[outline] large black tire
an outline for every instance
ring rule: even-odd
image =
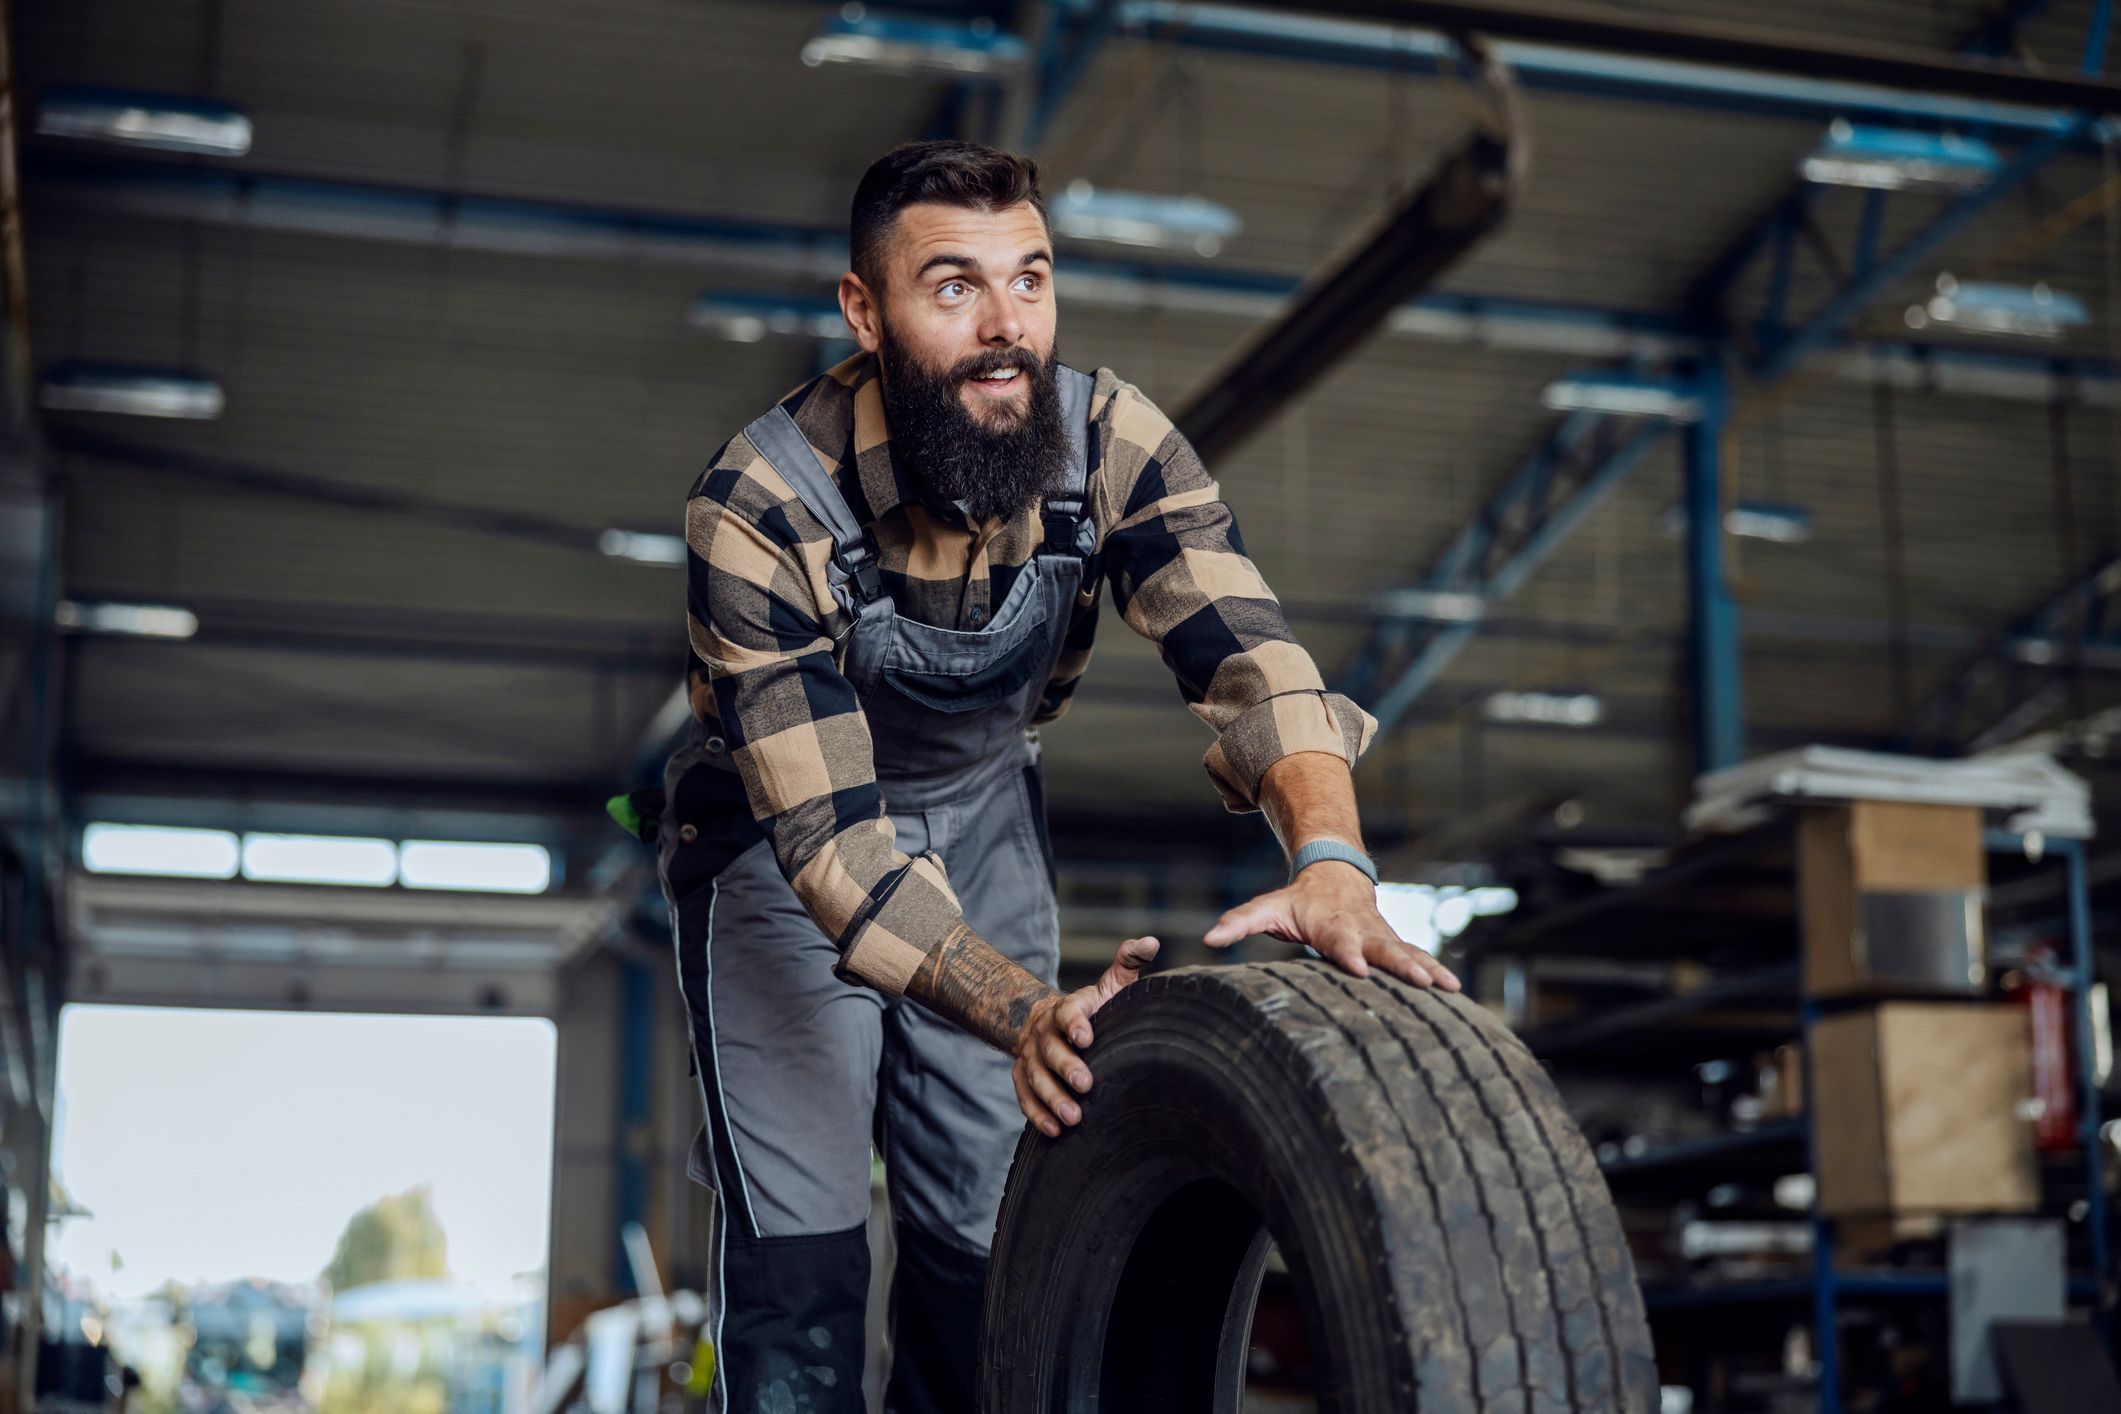
[[[1634,1414],[1657,1407],[1657,1382],[1644,1312],[1617,1216],[1591,1155],[1535,1060],[1500,1023],[1466,999],[1308,962],[1182,969],[1138,982],[1100,1012],[1082,1125],[1051,1141],[1027,1128],[1007,1182],[985,1296],[980,1379],[985,1414],[1170,1411],[1234,1414],[1241,1407],[1245,1337],[1268,1233],[1290,1268],[1322,1410],[1348,1414],[1587,1411]]]

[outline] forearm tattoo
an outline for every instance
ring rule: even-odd
[[[962,923],[930,951],[907,984],[906,993],[949,1020],[1001,1050],[1011,1051],[1028,1021],[1033,1004],[1055,992],[1023,968],[1003,956]]]

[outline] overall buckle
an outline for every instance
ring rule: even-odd
[[[1043,552],[1050,555],[1088,559],[1094,542],[1094,528],[1090,527],[1085,513],[1086,501],[1080,497],[1047,499],[1043,504],[1041,513],[1044,530]]]

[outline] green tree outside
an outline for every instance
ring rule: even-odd
[[[401,1194],[386,1196],[352,1216],[323,1275],[336,1293],[375,1282],[415,1278],[442,1278],[447,1276],[447,1238],[432,1205],[432,1185],[421,1184]]]

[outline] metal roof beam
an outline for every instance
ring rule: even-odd
[[[1761,381],[1775,382],[1842,342],[1845,329],[1883,292],[1908,275],[1954,234],[2024,182],[2060,150],[2087,139],[2099,125],[2089,115],[2051,115],[2041,129],[1987,185],[1952,202],[1939,216],[1883,257],[1876,254],[1884,194],[1875,192],[1863,212],[1855,270],[1815,314],[1796,330],[1767,329],[1770,341],[1752,360]],[[1386,9],[1409,17],[1455,15],[1471,32],[1580,42],[1630,26],[1582,11],[1434,4],[1421,0],[1349,0],[1320,7],[1343,13]],[[1769,296],[1775,320],[1797,236],[1808,216],[1809,187],[1799,186],[1762,222],[1733,245],[1694,285],[1686,312],[1698,326],[1712,327],[1729,290],[1757,254],[1781,237]],[[1431,590],[1455,586],[1461,561],[1487,554],[1495,539],[1490,523],[1551,476],[1558,445],[1583,436],[1582,413],[1563,419],[1524,468],[1501,489],[1419,584]],[[1371,708],[1384,729],[1430,686],[1479,627],[1477,620],[1428,631]],[[1344,676],[1353,695],[1363,696],[1408,643],[1407,626],[1379,625]],[[1664,428],[1654,425],[1585,475],[1580,484],[1595,499],[1630,471]],[[1719,693],[1736,703],[1736,626],[1718,626]],[[1709,27],[1671,21],[1676,49],[1640,35],[1646,52],[1676,56],[1705,37]],[[1519,582],[1558,541],[1558,534],[1533,545],[1529,556],[1512,549],[1502,561]],[[2100,0],[2086,44],[2086,63],[2103,54],[2111,7]],[[1814,54],[1821,77],[1856,78],[1848,52],[1831,61],[1825,46]],[[1464,587],[1490,598],[1513,591],[1514,582],[1502,580]],[[1719,753],[1729,755],[1737,735],[1733,720],[1719,723]],[[1726,33],[1727,54],[1767,55]],[[1695,574],[1694,594],[1722,594],[1721,585]],[[1573,498],[1561,533],[1589,513]],[[1912,75],[1886,64],[1873,77]],[[1952,360],[1948,354],[1927,365],[1933,371]]]
[[[1916,711],[1908,725],[1910,738],[1928,745],[1977,751],[2024,734],[2064,703],[2070,678],[2082,671],[2089,659],[2113,648],[2112,631],[2121,618],[2121,556],[2107,555],[2080,569],[1958,668]]]
[[[1757,256],[1773,246],[1777,265],[1770,282],[1768,339],[1772,342],[1783,333],[1771,324],[1779,320],[1798,234],[1819,234],[1811,224],[1810,205],[1817,187],[1796,179],[1768,213],[1731,243],[1694,282],[1684,304],[1690,316],[1707,328],[1724,322],[1729,295]],[[2017,159],[1986,186],[1960,199],[1973,205],[1955,205],[1939,217],[1932,231],[1940,241],[2006,191],[2014,188],[2062,147],[2094,146],[2105,125],[2069,112],[2051,111],[2015,133],[2030,143]],[[2041,7],[2041,0],[2015,0],[1963,38],[1958,49],[1973,54],[1990,53]],[[2087,64],[2103,57],[2111,17],[2104,0],[2099,0],[2100,8],[2093,14],[2083,53]],[[1874,231],[1883,195],[1875,192],[1866,209],[1866,227]],[[1843,109],[1827,116],[1854,120],[1877,116]],[[1934,239],[1911,253],[1918,257],[1934,247]],[[1976,125],[2000,137],[2006,128]],[[1880,286],[1876,280],[1868,282],[1872,293]],[[1844,283],[1842,272],[1834,271],[1838,283]],[[2025,163],[2029,153],[2036,154],[2030,166]]]
[[[1946,123],[1980,128],[1996,137],[2044,132],[2062,113],[2057,109],[1941,95],[1811,76],[1737,71],[1704,64],[1626,54],[1598,53],[1533,42],[1503,41],[1492,48],[1528,91],[1588,96],[1824,122],[1836,117],[1886,123]],[[1284,14],[1226,4],[1187,4],[1174,0],[1134,0],[1119,7],[1117,28],[1124,36],[1207,52],[1386,71],[1411,79],[1433,79],[1464,60],[1458,46],[1439,33],[1391,24]]]
[[[1228,361],[1173,420],[1203,457],[1211,461],[1235,447],[1380,329],[1394,308],[1431,285],[1501,224],[1514,199],[1521,156],[1513,161],[1511,140],[1478,130],[1445,156],[1432,174],[1355,249],[1311,281],[1281,315]]]
[[[1113,31],[1118,17],[1118,0],[1088,0],[1079,15],[1069,5],[1051,4],[1034,65],[1034,88],[1018,145],[1021,150],[1034,151],[1044,142],[1059,111],[1084,76],[1100,47]]]
[[[28,163],[39,199],[63,196],[93,209],[254,229],[585,259],[640,260],[830,283],[845,267],[845,235],[833,229],[477,196],[253,173],[193,169],[155,162],[46,158]],[[1664,361],[1698,354],[1702,341],[1686,320],[1662,314],[1462,292],[1428,291],[1392,310],[1381,329],[1387,335],[1566,356]],[[1827,354],[1837,375],[1866,383],[1882,373],[1903,388],[2047,402],[2060,395],[2104,406],[2121,405],[2115,369],[2104,359],[1911,343],[1846,344]],[[1294,277],[1220,266],[1152,265],[1070,251],[1058,271],[1062,297],[1072,305],[1259,321],[1276,317],[1301,286]],[[836,314],[837,305],[820,296],[781,295],[788,307]]]
[[[2008,54],[2017,46],[2020,34],[2025,25],[2047,7],[2049,0],[2005,0],[1993,6],[1991,11],[1966,38],[1961,47],[1967,54],[1999,57]]]
[[[2076,119],[2029,143],[1984,186],[1950,201],[1933,219],[1884,256],[1871,253],[1884,193],[1874,193],[1865,208],[1864,235],[1858,238],[1856,266],[1838,291],[1799,327],[1785,331],[1768,330],[1768,340],[1751,361],[1757,377],[1768,384],[1782,380],[1815,355],[1826,351],[1880,296],[1915,273],[1942,245],[2028,180],[2071,141],[2089,131],[2090,119]]]
[[[1864,84],[1893,90],[2102,115],[2121,113],[2121,87],[2085,77],[2044,74],[1982,58],[1946,57],[1916,47],[1835,41],[1816,32],[1793,38],[1788,32],[1666,13],[1638,18],[1617,10],[1557,0],[1279,0],[1270,8],[1352,20],[1365,20],[1481,36],[1498,41],[1518,41],[1699,64],[1712,69]]]
[[[562,258],[641,261],[741,272],[764,279],[798,279],[829,287],[847,267],[844,231],[747,220],[531,201],[259,173],[187,168],[162,162],[39,158],[28,165],[38,198],[77,200],[84,208],[250,229]],[[1427,292],[1390,310],[1381,329],[1390,334],[1581,356],[1669,358],[1695,351],[1699,341],[1682,321],[1659,314],[1465,293]],[[1302,286],[1295,277],[1233,268],[1150,264],[1068,250],[1057,273],[1061,296],[1072,305],[1135,311],[1190,313],[1255,321],[1278,317]],[[788,294],[788,306],[826,308],[828,300]]]
[[[1600,502],[1647,458],[1670,428],[1663,420],[1627,428],[1621,419],[1579,411],[1562,418],[1522,466],[1486,503],[1439,557],[1420,586],[1424,591],[1463,595],[1484,605],[1507,599]],[[1391,619],[1380,621],[1342,679],[1342,689],[1361,700],[1383,684],[1369,705],[1381,732],[1390,729],[1440,676],[1481,625],[1478,614],[1459,622],[1441,623]]]

